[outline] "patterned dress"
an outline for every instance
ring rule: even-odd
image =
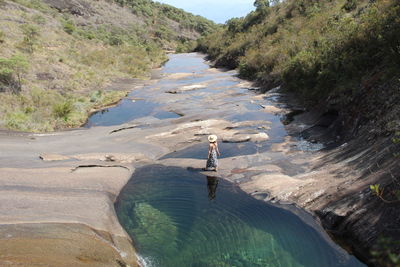
[[[208,170],[213,170],[217,168],[218,164],[217,154],[215,146],[213,146],[209,157],[207,161],[206,168]]]

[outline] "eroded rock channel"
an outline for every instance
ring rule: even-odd
[[[143,265],[150,266],[347,266],[363,266],[358,261],[332,243],[320,228],[305,215],[311,226],[292,213],[261,201],[271,198],[270,189],[283,193],[306,184],[308,179],[299,178],[307,172],[307,151],[318,151],[324,146],[289,136],[281,120],[289,110],[276,89],[265,96],[251,91],[251,85],[235,77],[235,72],[210,69],[199,55],[173,55],[163,70],[165,77],[156,83],[139,90],[135,90],[118,106],[91,118],[88,122],[94,125],[119,124],[124,117],[137,117],[131,123],[147,132],[158,124],[159,132],[145,135],[145,139],[169,148],[172,152],[165,154],[156,161],[156,165],[146,165],[138,169],[122,191],[116,206],[120,221],[133,239],[139,251]],[[216,134],[220,137],[221,169],[217,174],[201,172],[207,152],[207,134]],[[242,189],[254,195],[246,194]]]
[[[170,55],[170,60],[162,70],[162,78],[135,89],[118,105],[93,115],[84,129],[45,135],[3,135],[0,143],[1,159],[1,196],[9,204],[0,206],[0,242],[12,242],[14,247],[5,254],[0,245],[1,262],[28,264],[28,258],[22,253],[30,246],[41,246],[40,252],[32,252],[34,266],[44,263],[60,266],[134,266],[140,264],[150,266],[364,266],[361,262],[333,242],[312,217],[294,206],[281,204],[292,202],[298,197],[297,205],[306,208],[320,197],[332,183],[321,183],[319,178],[322,173],[313,169],[323,144],[307,142],[299,136],[289,135],[290,128],[284,126],[285,115],[291,111],[278,89],[262,95],[249,83],[237,78],[235,71],[224,71],[210,68],[199,54]],[[207,150],[206,136],[214,133],[220,138],[220,169],[215,173],[203,172]],[[130,246],[131,238],[137,252]],[[295,125],[300,129],[307,125]],[[38,239],[47,241],[37,244]]]

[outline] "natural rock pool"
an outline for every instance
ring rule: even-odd
[[[239,189],[236,185],[215,177],[206,176],[199,173],[176,167],[168,167],[160,165],[154,165],[139,168],[121,193],[116,208],[119,220],[133,239],[134,243],[146,266],[249,266],[315,267],[342,266],[364,266],[358,260],[339,249],[296,215],[288,211],[255,199]]]
[[[313,144],[303,140],[291,143],[291,152],[283,149],[288,135],[281,121],[283,115],[277,111],[286,104],[280,101],[279,93],[271,92],[268,97],[251,91],[244,81],[236,77],[236,72],[211,69],[198,54],[170,55],[170,60],[162,70],[163,78],[153,84],[134,90],[117,106],[95,114],[88,121],[87,127],[126,124],[127,128],[137,127],[137,131],[154,129],[158,132],[142,138],[168,146],[170,141],[182,138],[179,149],[174,145],[154,163],[140,167],[122,191],[115,206],[120,222],[132,238],[144,266],[193,266],[228,267],[235,266],[295,266],[314,267],[343,266],[365,266],[355,258],[333,243],[315,222],[307,223],[292,212],[264,201],[258,200],[241,190],[238,185],[242,181],[249,181],[255,175],[265,172],[295,175],[303,172],[302,163],[292,151],[298,149],[300,155],[323,148],[322,144]],[[225,179],[228,175],[233,184],[222,178],[202,174],[194,164],[207,155],[206,136],[211,129],[227,135],[224,143],[220,142],[221,160],[232,165],[221,172]],[[268,134],[269,138],[255,141],[250,137],[259,134]],[[268,194],[260,192],[259,197],[266,199]],[[212,129],[210,120],[219,121]],[[164,162],[178,164],[170,166]]]

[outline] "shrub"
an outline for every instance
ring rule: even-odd
[[[99,100],[103,97],[102,96],[103,91],[99,90],[92,92],[90,96],[90,102],[94,103],[98,101],[101,101]]]
[[[21,42],[22,48],[26,49],[29,53],[33,53],[35,47],[38,43],[38,38],[40,34],[39,29],[37,26],[28,24],[23,24],[21,27],[22,33],[23,31],[24,37],[22,43]]]
[[[71,34],[76,31],[76,27],[73,21],[69,20],[64,20],[62,23],[62,24],[64,31],[68,33],[69,34]]]
[[[345,4],[342,6],[342,10],[343,9],[349,12],[355,9],[356,9],[357,5],[357,0],[346,0]]]
[[[22,83],[22,79],[24,75],[27,71],[29,66],[27,60],[24,56],[20,55],[15,55],[9,58],[0,58],[0,91],[4,91],[9,88],[10,88],[13,93],[18,93],[21,91]]]
[[[119,46],[123,44],[124,43],[123,38],[122,36],[116,34],[112,34],[108,39],[108,44],[114,46]]]
[[[68,119],[68,117],[73,110],[73,106],[72,101],[68,100],[62,102],[54,104],[53,107],[53,113],[56,118],[61,118],[65,120],[66,122]]]
[[[41,15],[37,14],[38,15],[34,15],[32,18],[33,21],[38,24],[42,25],[46,23],[46,19]]]
[[[184,53],[191,52],[195,49],[196,45],[196,42],[194,41],[185,40],[181,40],[178,44],[176,48],[176,53]]]
[[[286,88],[299,94],[315,103],[334,95],[341,94],[342,90],[347,90],[350,95],[354,95],[363,77],[380,66],[388,76],[395,74],[400,64],[400,44],[398,36],[400,29],[400,2],[395,0],[377,1],[367,4],[367,0],[360,1],[352,0],[341,1],[301,0],[286,0],[274,5],[256,10],[250,13],[243,19],[229,20],[224,30],[208,36],[199,40],[197,50],[207,53],[218,65],[233,68],[239,67],[239,72],[243,77],[265,81],[273,80],[277,83],[283,83]],[[342,7],[349,11],[357,9],[357,3],[363,3],[364,8],[358,11],[343,15]],[[258,1],[257,4],[263,5],[264,1]]]
[[[4,43],[5,41],[5,36],[4,32],[0,30],[0,44]]]
[[[5,123],[6,127],[13,130],[18,130],[27,131],[28,129],[27,125],[29,118],[29,117],[26,113],[19,111],[17,112],[11,113],[7,113]]]

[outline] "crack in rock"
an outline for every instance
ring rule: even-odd
[[[114,130],[109,133],[110,134],[111,134],[125,130],[133,129],[137,127],[139,125],[132,125],[134,126],[125,127]]]
[[[90,164],[86,165],[80,165],[72,169],[71,168],[71,172],[73,172],[79,169],[80,168],[122,168],[126,169],[130,171],[131,170],[127,167],[122,165],[101,165],[93,164]]]

